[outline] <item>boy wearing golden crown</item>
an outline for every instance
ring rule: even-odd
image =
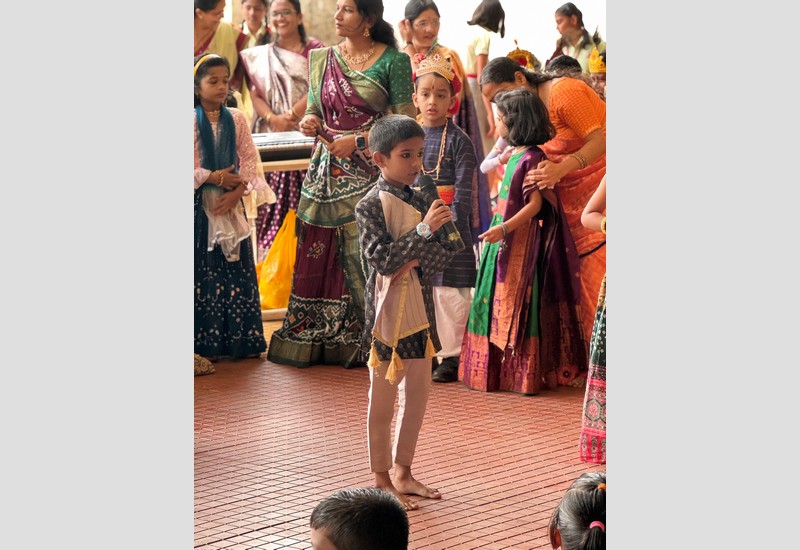
[[[458,363],[477,273],[475,255],[469,218],[473,200],[473,179],[476,163],[474,146],[468,135],[449,118],[458,110],[457,95],[461,88],[461,82],[448,61],[437,53],[422,59],[413,77],[415,88],[412,98],[419,111],[425,133],[422,172],[434,180],[439,195],[451,209],[454,224],[465,246],[433,281],[433,295],[442,349],[436,354],[439,364],[434,361],[433,382],[457,382]]]
[[[605,92],[606,82],[606,50],[599,52],[596,46],[589,56],[589,66],[592,88],[597,92],[601,99],[606,100]]]

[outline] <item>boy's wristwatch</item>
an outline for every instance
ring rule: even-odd
[[[426,239],[430,239],[432,235],[430,225],[424,222],[417,223],[416,230],[417,234],[421,236]]]
[[[362,150],[366,148],[366,141],[365,137],[361,134],[356,134],[355,141],[356,147],[360,150]]]

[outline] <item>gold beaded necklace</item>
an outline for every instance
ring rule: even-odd
[[[206,115],[210,117],[218,117],[220,114],[220,109],[216,109],[218,110],[208,111],[206,111]]]
[[[436,176],[435,179],[438,181],[441,164],[445,149],[447,128],[449,122],[449,118],[447,118],[444,127],[441,139],[439,152],[436,166],[432,169],[426,170],[423,162],[422,166],[422,170],[423,174],[429,175],[435,172]]]
[[[369,50],[364,54],[354,57],[349,54],[346,47],[345,43],[343,41],[340,45],[340,50],[344,58],[349,65],[363,65],[366,61],[370,59],[374,53],[375,49],[375,43],[376,42],[372,41]]]

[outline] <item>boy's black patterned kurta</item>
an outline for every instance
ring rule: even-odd
[[[372,330],[375,324],[375,285],[377,272],[388,276],[413,259],[418,259],[420,266],[416,268],[419,274],[426,313],[430,324],[430,337],[436,351],[441,349],[436,327],[435,312],[431,286],[435,275],[445,269],[456,252],[441,229],[435,232],[433,237],[429,242],[412,229],[394,242],[387,228],[379,195],[380,191],[390,192],[418,210],[424,218],[430,206],[423,193],[416,193],[408,186],[401,190],[388,183],[381,177],[376,184],[358,203],[355,210],[363,266],[366,276],[365,306],[366,312],[366,321],[362,344],[362,350],[369,350],[373,342]],[[423,330],[399,340],[397,352],[402,359],[415,359],[424,358],[429,330]],[[390,361],[392,349],[375,340],[375,347],[381,361]]]

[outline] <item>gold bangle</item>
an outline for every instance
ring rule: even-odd
[[[600,226],[601,230],[605,235],[606,233],[606,217],[603,217]]]
[[[224,175],[222,171],[218,170],[217,171],[217,172],[219,176],[219,180],[220,180],[218,185],[221,187],[223,184],[224,179]]]
[[[588,165],[588,161],[584,155],[578,151],[577,151],[570,155],[575,158],[579,163],[581,169],[585,168]]]
[[[269,112],[263,117],[266,122],[268,126],[271,126],[271,122],[272,114],[274,113]]]

